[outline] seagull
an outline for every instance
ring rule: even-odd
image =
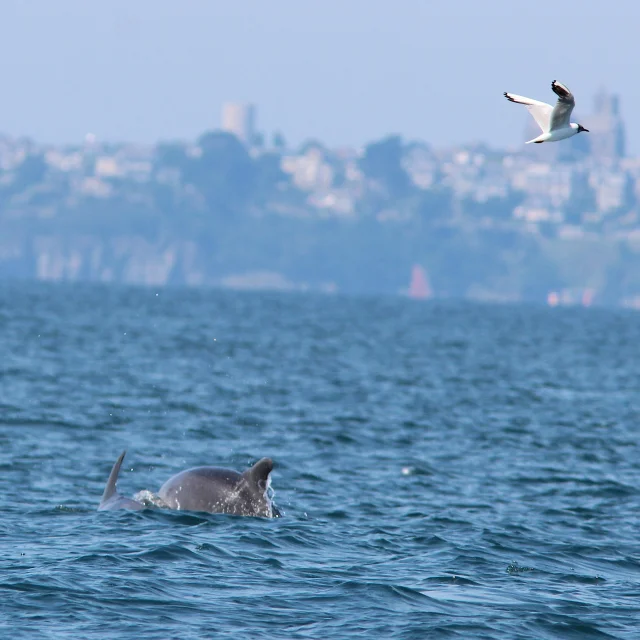
[[[558,97],[558,101],[554,107],[546,103],[504,91],[504,96],[511,102],[525,105],[539,126],[542,130],[542,134],[533,139],[526,142],[526,144],[559,141],[573,136],[583,131],[588,132],[586,128],[581,125],[569,121],[575,104],[574,96],[566,86],[554,80],[551,84],[551,88]]]

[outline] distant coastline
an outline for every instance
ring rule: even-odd
[[[330,149],[313,140],[291,150],[280,133],[267,143],[261,134],[243,139],[230,130],[206,132],[195,141],[146,146],[102,143],[90,136],[79,146],[56,147],[6,136],[0,138],[0,277],[60,281],[91,281],[154,285],[207,285],[243,289],[338,291],[489,300],[529,300],[543,303],[640,306],[640,159],[625,157],[624,130],[615,96],[598,95],[594,116],[582,118],[592,131],[588,143],[578,137],[543,149],[495,150],[479,144],[444,150],[390,136],[359,149]]]

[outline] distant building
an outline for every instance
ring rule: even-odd
[[[283,156],[281,163],[281,167],[284,172],[292,175],[295,185],[304,190],[328,190],[332,185],[334,177],[334,171],[325,156],[325,152],[319,145],[310,145],[303,154],[299,155]]]
[[[242,142],[248,145],[252,144],[255,137],[255,105],[246,103],[224,103],[222,110],[222,129],[237,136]]]
[[[603,89],[594,98],[594,112],[586,121],[585,125],[589,130],[589,137],[592,157],[600,161],[617,160],[625,156],[625,131],[619,108],[619,96],[607,94]]]
[[[590,185],[595,191],[597,206],[598,211],[605,213],[611,211],[632,208],[636,201],[634,180],[629,174],[615,170],[601,168],[591,172],[590,180]]]

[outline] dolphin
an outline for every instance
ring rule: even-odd
[[[98,510],[116,510],[120,509],[131,510],[141,510],[145,508],[144,504],[120,495],[117,491],[116,485],[121,465],[126,454],[126,450],[121,453],[113,466],[106,485]]]
[[[280,515],[267,493],[270,485],[270,474],[273,468],[273,461],[269,458],[263,458],[241,474],[233,470],[207,466],[195,467],[178,473],[164,483],[157,494],[170,509],[196,511],[247,516],[276,517]]]

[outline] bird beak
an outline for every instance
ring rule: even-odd
[[[589,132],[589,130],[585,128],[583,128],[584,133],[585,132]]]

